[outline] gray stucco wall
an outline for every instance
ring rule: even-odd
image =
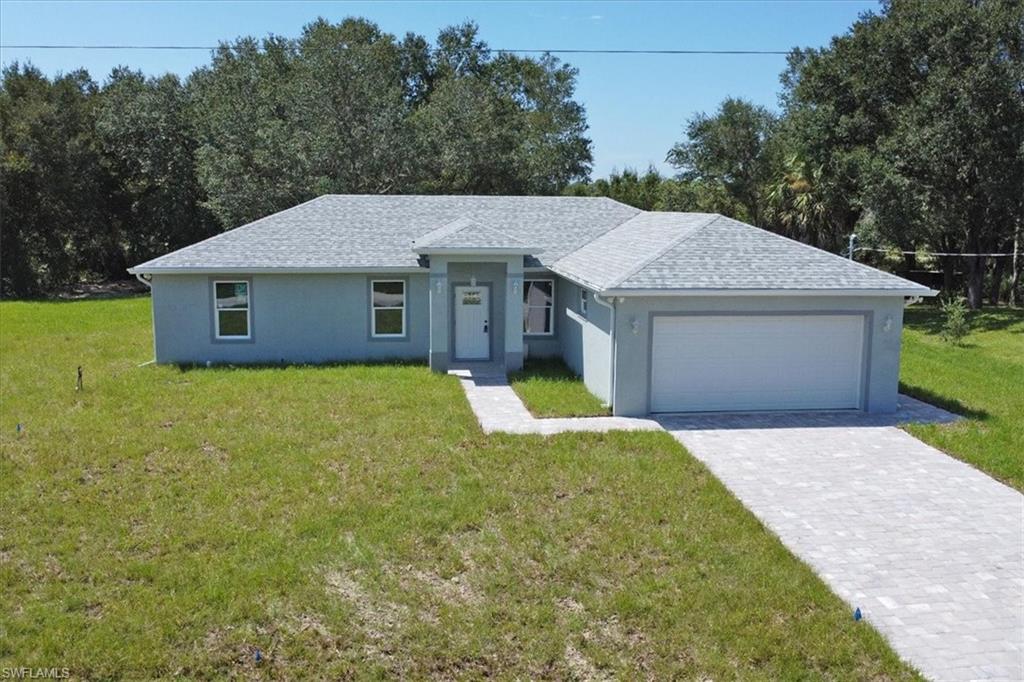
[[[615,414],[637,416],[649,413],[650,377],[650,339],[651,317],[660,313],[693,312],[767,313],[818,312],[867,312],[867,365],[864,407],[870,412],[893,412],[897,405],[900,346],[903,310],[903,297],[630,297],[616,303],[616,341],[614,350],[616,358],[613,408]],[[884,330],[886,318],[891,318],[890,330]],[[633,328],[634,320],[638,324],[634,334]]]
[[[561,328],[560,347],[562,356],[568,366],[581,377],[589,390],[606,403],[611,403],[611,342],[610,338],[611,320],[611,311],[594,300],[592,291],[586,316],[582,314],[580,303],[580,286],[565,280],[560,280],[563,306],[560,310],[559,323]]]
[[[152,297],[156,359],[159,363],[183,363],[326,362],[352,360],[425,359],[428,353],[429,331],[426,273],[386,275],[336,274],[313,275],[259,274],[249,276],[155,275],[152,282]],[[252,340],[214,340],[211,285],[214,280],[251,280]],[[406,281],[406,337],[398,339],[375,339],[370,336],[369,292],[371,279],[402,279]]]
[[[427,358],[430,341],[428,274],[255,275],[249,276],[154,275],[152,293],[156,361],[163,363],[321,362]],[[555,334],[550,337],[522,336],[532,357],[562,356],[596,396],[613,404],[615,415],[643,415],[649,412],[650,378],[650,331],[652,315],[678,313],[865,312],[867,323],[867,364],[864,404],[869,412],[892,412],[897,405],[903,297],[666,297],[626,298],[616,302],[614,349],[610,341],[611,312],[591,298],[586,318],[579,313],[579,286],[556,276]],[[506,329],[506,315],[509,274],[504,263],[448,262],[446,298],[454,297],[453,286],[475,279],[491,287],[492,358],[503,357],[509,336],[519,327]],[[212,284],[215,279],[250,281],[252,340],[218,340],[213,337]],[[370,336],[370,281],[374,279],[401,279],[407,281],[406,336],[399,339],[375,339]],[[543,273],[525,273],[525,277],[547,276]],[[612,371],[611,353],[615,353],[615,367]],[[516,320],[521,320],[521,309],[515,312]]]

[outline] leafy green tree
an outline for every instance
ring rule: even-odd
[[[348,19],[336,25],[320,19],[306,27],[297,42],[293,73],[287,91],[293,106],[286,114],[291,126],[296,157],[306,161],[305,177],[295,178],[298,185],[305,183],[313,195],[331,192],[364,193],[392,193],[408,191],[416,168],[408,118],[412,108],[408,98],[410,74],[404,71],[401,49],[395,38],[366,20]]]
[[[522,120],[513,102],[500,94],[494,85],[481,77],[467,76],[460,78],[443,78],[436,84],[428,102],[415,113],[412,119],[415,131],[419,177],[416,187],[417,191],[429,194],[476,194],[527,194],[528,184],[516,164],[519,144],[525,133]]]
[[[439,36],[430,77],[432,88],[426,101],[412,116],[417,142],[417,160],[421,173],[417,189],[422,192],[533,194],[557,194],[572,181],[586,176],[590,171],[591,154],[584,109],[573,99],[577,71],[548,55],[535,59],[506,54],[494,56],[485,43],[477,38],[477,27],[470,23],[443,30]]]
[[[0,288],[5,296],[45,293],[86,276],[126,277],[126,266],[326,193],[465,193],[554,194],[589,174],[591,155],[584,110],[574,99],[576,71],[549,55],[536,59],[491,53],[472,22],[442,29],[435,46],[411,32],[400,40],[367,21],[352,17],[336,24],[320,19],[306,26],[298,38],[238,39],[217,48],[210,65],[196,70],[184,84],[171,74],[151,79],[127,68],[116,68],[101,89],[82,70],[50,80],[31,66],[5,67],[0,92],[0,220]]]
[[[194,71],[188,82],[197,137],[196,170],[199,181],[207,196],[206,205],[225,227],[235,226],[311,198],[312,192],[305,182],[308,170],[307,160],[297,154],[292,116],[294,105],[291,96],[294,71],[294,48],[288,40],[272,38],[259,43],[252,39],[243,39],[217,49],[211,65]]]
[[[591,141],[586,135],[588,126],[584,107],[574,99],[578,70],[549,55],[535,59],[503,54],[493,62],[491,73],[503,96],[517,103],[524,132],[516,151],[516,164],[526,181],[527,192],[531,194],[557,194],[570,182],[590,176],[592,158]]]
[[[195,154],[197,146],[190,113],[187,93],[177,77],[169,74],[158,78],[146,78],[139,72],[122,67],[114,70],[102,89],[96,121],[96,133],[103,155],[105,166],[116,180],[116,192],[110,199],[111,218],[120,228],[119,250],[123,250],[127,263],[136,263],[184,246],[216,233],[220,227],[210,212],[202,205],[205,198],[195,173]]]
[[[723,212],[758,225],[762,223],[765,202],[764,189],[777,172],[779,154],[774,135],[778,125],[778,118],[766,109],[741,99],[727,98],[713,116],[698,114],[689,121],[686,128],[687,140],[676,144],[667,155],[668,162],[680,171],[680,179],[699,182],[709,186],[709,196],[727,196],[731,206],[723,206]],[[721,188],[722,193],[717,193],[711,188]]]
[[[591,181],[572,183],[562,193],[572,196],[604,196],[641,209],[653,211],[706,212],[729,214],[736,206],[721,186],[701,181],[664,177],[651,166],[642,176],[633,169],[627,168],[621,172],[613,171],[609,177]]]
[[[655,168],[651,167],[642,176],[634,169],[627,168],[620,173],[616,171],[611,174],[608,179],[601,179],[591,182],[574,184],[566,189],[565,194],[575,196],[603,196],[645,210],[660,210],[663,196],[663,187],[666,182],[674,182],[660,175]]]
[[[491,54],[472,23],[442,29],[434,49],[421,37],[409,33],[400,41],[363,19],[347,19],[335,25],[321,19],[307,26],[297,40],[271,38],[259,43],[249,37],[221,47],[210,66],[197,72],[190,80],[198,140],[197,169],[209,206],[224,225],[236,225],[324,193],[465,193],[552,194],[589,173],[591,155],[583,108],[573,100],[576,72],[549,56],[536,59]]]
[[[124,266],[117,247],[118,238],[109,218],[109,200],[115,183],[104,169],[94,134],[96,84],[83,69],[49,80],[35,67],[13,63],[4,69],[0,92],[0,219],[2,223],[0,242],[0,287],[4,296],[36,294],[74,282],[83,266],[108,276]]]
[[[801,155],[822,167],[824,176],[870,213],[880,236],[905,250],[925,246],[935,251],[975,254],[1008,248],[1024,207],[1024,5],[1006,0],[980,0],[976,2],[929,2],[905,0],[886,3],[879,14],[868,14],[825,50],[794,53],[785,79],[787,114]],[[984,256],[964,257],[968,272],[968,304],[973,308],[981,307],[986,264]],[[944,265],[949,276],[955,264],[950,258]]]

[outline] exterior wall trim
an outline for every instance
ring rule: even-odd
[[[244,344],[254,344],[256,340],[256,316],[253,277],[234,276],[229,279],[223,276],[218,275],[208,277],[209,334],[211,343],[227,345]],[[217,325],[216,290],[215,283],[227,281],[238,282],[246,282],[248,294],[248,314],[249,334],[245,337],[221,337],[217,335]]]
[[[556,338],[558,329],[557,325],[558,289],[557,279],[556,275],[540,276],[540,273],[523,273],[522,278],[522,288],[521,293],[525,296],[526,283],[529,281],[550,281],[552,286],[551,296],[552,300],[550,311],[550,321],[551,331],[546,333],[532,333],[522,332],[523,339],[527,342],[532,339],[539,340],[545,340]],[[528,307],[524,300],[523,305],[524,309]]]
[[[385,272],[377,276],[367,276],[366,288],[367,296],[366,302],[367,316],[367,328],[366,335],[368,341],[373,343],[382,342],[403,342],[408,341],[411,335],[410,329],[412,316],[409,314],[410,294],[409,278],[405,276],[387,276]],[[373,314],[374,316],[372,287],[374,281],[403,281],[404,292],[403,303],[403,335],[373,335]]]

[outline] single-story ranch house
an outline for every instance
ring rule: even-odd
[[[907,298],[936,294],[926,287],[717,214],[645,212],[606,198],[555,197],[325,195],[137,266],[129,270],[151,285],[156,359],[160,363],[235,363],[364,361],[425,358],[436,372],[467,361],[492,361],[517,370],[528,357],[561,357],[618,416],[663,412],[845,409],[888,412],[896,409],[903,307]]]

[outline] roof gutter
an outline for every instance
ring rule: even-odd
[[[923,288],[879,289],[743,289],[738,288],[676,289],[605,289],[600,294],[609,297],[694,297],[727,296],[739,297],[758,296],[785,297],[795,296],[804,297],[813,296],[832,297],[879,296],[901,296],[928,297],[938,295],[938,291],[922,287]]]
[[[592,297],[594,301],[606,308],[610,311],[610,334],[609,338],[610,348],[610,356],[609,363],[610,377],[609,398],[608,403],[614,415],[614,401],[616,381],[616,364],[615,360],[616,354],[616,310],[613,299],[607,302],[602,295],[594,293]]]
[[[597,284],[578,277],[572,273],[565,270],[559,267],[556,262],[546,266],[547,270],[579,286],[598,292],[602,292],[602,287]]]
[[[528,247],[514,247],[510,248],[492,247],[460,247],[454,248],[425,246],[421,248],[414,247],[412,251],[420,255],[529,255],[541,253],[543,249]]]
[[[427,272],[427,268],[418,266],[364,267],[213,267],[148,267],[144,264],[127,269],[129,273],[137,277],[141,274],[182,275],[253,274],[375,274]]]

